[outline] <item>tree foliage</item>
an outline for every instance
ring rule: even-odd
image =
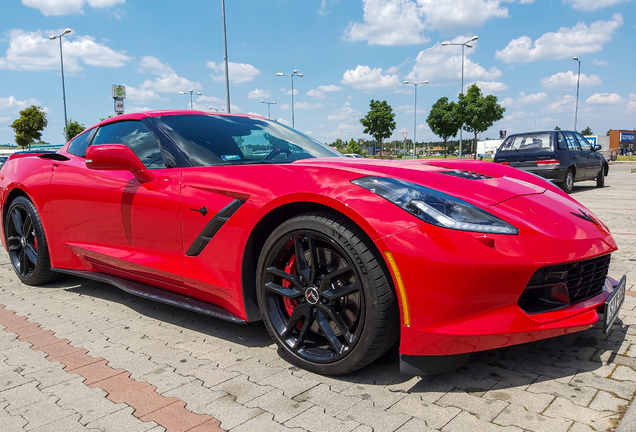
[[[41,133],[47,125],[46,112],[39,106],[33,105],[21,111],[20,112],[20,118],[16,119],[11,125],[14,130],[16,143],[21,147],[25,148],[36,142],[41,140]]]
[[[373,136],[380,148],[380,156],[382,156],[383,147],[382,143],[384,139],[389,138],[396,127],[395,116],[391,106],[385,101],[377,101],[372,99],[370,102],[370,110],[364,118],[360,119],[360,123],[365,127],[364,132]]]
[[[338,138],[333,144],[332,142],[332,146],[339,150],[345,148],[345,144],[342,139]]]
[[[427,123],[433,132],[436,135],[443,139],[445,144],[449,138],[456,136],[462,124],[457,112],[457,105],[453,102],[449,102],[447,97],[442,97],[432,106],[427,119]]]
[[[586,127],[586,128],[581,131],[581,134],[585,136],[593,135],[593,132],[589,126]]]
[[[65,127],[64,133],[64,137],[67,137],[68,142],[69,141],[80,133],[85,130],[85,126],[82,124],[71,118],[68,122],[68,138],[66,133],[66,129]]]
[[[475,83],[468,88],[466,95],[460,93],[457,105],[458,116],[464,125],[465,130],[474,133],[473,152],[476,158],[477,137],[478,133],[484,132],[493,125],[494,122],[502,119],[505,108],[498,104],[498,97],[490,95],[484,97],[479,87]]]
[[[358,142],[352,138],[351,138],[347,145],[346,149],[346,153],[356,154],[360,154],[360,148]]]
[[[554,127],[556,128],[553,130],[561,130],[561,129],[558,125]]]

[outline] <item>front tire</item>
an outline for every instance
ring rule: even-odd
[[[604,172],[605,171],[603,167],[602,167],[597,176],[596,181],[596,187],[599,188],[603,188],[604,186],[604,181],[605,177]]]
[[[399,329],[396,298],[388,277],[373,245],[358,227],[340,217],[325,213],[310,213],[295,217],[281,224],[268,238],[261,252],[257,270],[258,303],[267,330],[292,363],[307,370],[324,375],[341,375],[360,369],[380,357],[395,343]]]
[[[47,242],[41,220],[33,203],[25,197],[21,196],[11,202],[5,222],[5,237],[11,263],[16,274],[25,285],[38,285],[54,281],[60,276],[51,270],[50,261]]]
[[[574,173],[572,169],[568,169],[564,178],[563,184],[562,187],[564,191],[568,194],[571,194],[573,189],[574,179],[575,178]]]

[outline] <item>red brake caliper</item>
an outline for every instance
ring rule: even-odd
[[[287,312],[290,316],[295,308],[298,304],[298,300],[294,299],[289,299],[285,297],[283,299],[285,307]],[[296,255],[293,255],[290,259],[285,268],[285,272],[291,274],[296,274]],[[289,288],[292,284],[287,280],[282,280],[282,286],[285,288]]]

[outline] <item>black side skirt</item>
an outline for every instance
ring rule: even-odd
[[[115,286],[130,294],[167,304],[236,323],[246,323],[246,321],[226,310],[218,306],[207,303],[176,293],[164,290],[121,278],[102,273],[87,271],[50,268],[54,271],[90,279],[110,284]]]
[[[404,374],[420,376],[429,375],[434,375],[454,370],[463,365],[468,359],[470,354],[443,355],[437,356],[416,356],[400,354],[400,372]]]

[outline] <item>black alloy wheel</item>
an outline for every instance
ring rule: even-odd
[[[33,204],[26,197],[17,197],[10,205],[5,222],[5,234],[10,260],[15,272],[22,282],[28,285],[37,285],[55,280],[59,275],[51,271],[47,244],[41,221]]]
[[[291,219],[275,230],[265,244],[258,266],[258,299],[262,315],[270,334],[294,364],[315,372],[330,375],[347,373],[364,366],[386,352],[396,340],[398,326],[397,305],[389,282],[371,250],[338,218],[323,214],[308,214]],[[335,231],[345,235],[336,236]],[[380,297],[384,301],[378,305]]]

